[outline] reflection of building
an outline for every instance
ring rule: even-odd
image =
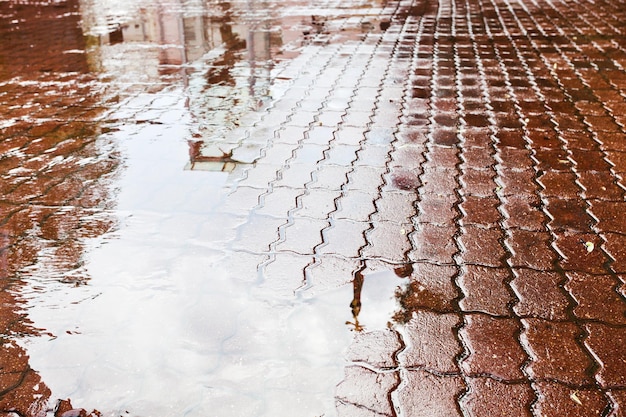
[[[224,51],[248,49],[248,56],[238,57],[251,62],[271,59],[271,48],[280,44],[279,32],[272,30],[267,17],[260,21],[252,20],[246,24],[233,22],[234,14],[245,14],[245,10],[233,11],[229,2],[210,8],[204,3],[194,6],[193,11],[185,11],[185,5],[172,3],[162,4],[158,3],[149,7],[129,8],[126,17],[106,16],[114,11],[98,10],[101,5],[85,1],[82,7],[84,16],[84,29],[95,40],[94,47],[124,43],[146,43],[153,46],[159,51],[159,65],[181,65],[193,63],[203,58],[207,52],[223,49]]]
[[[221,164],[194,164],[194,156],[214,157],[221,155],[219,149],[229,152],[230,147],[213,146],[227,131],[238,125],[238,120],[242,115],[259,109],[268,99],[273,54],[282,45],[281,31],[268,14],[264,6],[248,2],[239,4],[226,2],[209,5],[204,1],[193,4],[187,2],[157,3],[146,6],[124,3],[121,12],[108,3],[83,0],[84,28],[91,38],[90,60],[93,68],[105,72],[114,80],[142,79],[151,82],[159,82],[162,77],[179,77],[189,99],[188,107],[191,117],[198,121],[199,139],[191,142],[191,168],[216,166]],[[203,149],[205,144],[211,149],[207,154]],[[258,12],[255,7],[263,7],[263,13]]]

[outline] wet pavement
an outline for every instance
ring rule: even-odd
[[[626,9],[619,0],[574,2],[469,0],[331,1],[144,1],[86,0],[24,1],[0,0],[0,245],[0,343],[0,415],[5,416],[406,416],[624,416],[626,408],[626,249],[625,195],[626,151]]]

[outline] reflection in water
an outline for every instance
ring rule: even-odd
[[[287,298],[264,289],[256,272],[267,256],[232,250],[233,231],[244,219],[242,213],[220,211],[227,174],[182,171],[188,161],[193,169],[215,163],[225,172],[237,164],[254,162],[237,156],[224,137],[272,103],[275,94],[271,82],[281,61],[298,54],[292,43],[313,41],[299,35],[326,34],[328,21],[321,17],[286,16],[283,29],[275,20],[272,4],[261,2],[206,3],[202,2],[80,1],[49,3],[0,2],[0,79],[2,112],[8,118],[0,122],[3,173],[0,231],[0,263],[8,274],[1,277],[0,330],[3,352],[0,369],[0,411],[42,416],[61,397],[57,415],[74,406],[101,410],[106,415],[204,416],[332,414],[334,384],[341,379],[342,351],[351,339],[344,325],[345,301],[352,295],[347,287],[311,299]],[[360,296],[359,325],[372,330],[386,325],[394,305],[393,294],[397,281],[383,274],[369,274]]]
[[[405,278],[410,276],[413,270],[411,263],[394,268],[393,271],[384,271],[365,274],[365,266],[355,273],[352,281],[353,287],[353,298],[350,305],[353,320],[346,322],[354,331],[361,332],[365,330],[381,328],[391,328],[393,324],[389,321],[397,305],[395,297],[404,291],[410,291],[407,289],[403,289],[404,283],[397,278]],[[401,304],[402,309],[405,306]]]

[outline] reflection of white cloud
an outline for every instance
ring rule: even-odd
[[[185,171],[181,169],[188,152],[184,134],[162,129],[157,135],[146,124],[146,129],[132,132],[124,126],[117,134],[129,138],[119,144],[126,166],[119,175],[116,214],[120,220],[120,229],[94,243],[85,255],[85,269],[91,279],[87,287],[69,288],[57,283],[46,283],[45,294],[31,294],[31,319],[57,336],[51,340],[42,338],[30,340],[28,349],[32,364],[52,390],[54,397],[71,398],[74,406],[99,409],[106,416],[116,416],[127,410],[133,415],[174,416],[281,416],[334,414],[334,388],[343,376],[343,352],[350,340],[350,332],[344,323],[348,318],[352,287],[346,287],[305,300],[296,298],[292,292],[274,292],[257,281],[256,266],[262,257],[230,252],[224,234],[207,234],[206,230],[216,230],[212,222],[220,221],[220,227],[229,229],[228,218],[240,225],[240,217],[214,213],[211,209],[221,200],[225,174]],[[156,160],[160,169],[153,170]]]

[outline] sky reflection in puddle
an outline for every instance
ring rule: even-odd
[[[28,305],[28,316],[43,335],[20,340],[30,358],[29,365],[52,392],[51,399],[71,397],[73,406],[100,410],[104,416],[210,416],[334,416],[334,390],[342,378],[345,364],[343,354],[351,339],[349,304],[354,292],[350,285],[310,294],[273,290],[258,277],[256,267],[267,255],[233,251],[233,232],[220,221],[223,216],[244,222],[248,206],[230,213],[216,211],[228,190],[229,173],[184,170],[190,166],[190,137],[210,143],[257,114],[289,80],[271,83],[281,60],[295,56],[309,34],[318,30],[311,20],[311,10],[293,1],[291,12],[277,21],[265,12],[280,7],[266,2],[231,2],[214,9],[205,4],[121,2],[82,1],[68,24],[75,25],[79,13],[87,50],[77,42],[64,53],[100,78],[86,82],[87,93],[102,100],[96,135],[112,148],[101,152],[120,165],[102,182],[108,189],[99,194],[108,201],[83,212],[85,219],[75,219],[75,227],[102,217],[115,226],[104,233],[78,235],[76,270],[58,261],[54,240],[41,242],[36,264],[20,270],[20,279],[26,284],[21,292]],[[399,279],[392,273],[382,273],[367,279],[362,292],[363,307],[358,321],[369,330],[385,327],[396,305],[392,296]],[[239,262],[246,257],[257,258],[257,263]],[[340,36],[351,36],[343,27]],[[33,211],[47,211],[43,205]]]
[[[245,268],[232,263],[245,254],[231,251],[229,237],[205,232],[219,227],[219,214],[215,211],[227,190],[228,173],[183,170],[188,157],[187,144],[182,138],[188,135],[185,127],[143,125],[121,126],[109,133],[124,164],[110,186],[116,201],[116,209],[102,213],[115,219],[116,230],[86,242],[82,269],[88,285],[73,287],[49,274],[55,260],[42,255],[38,264],[23,277],[33,290],[28,294],[30,319],[48,335],[26,341],[31,367],[37,370],[56,398],[72,398],[73,407],[95,408],[107,416],[127,415],[192,416],[303,416],[334,415],[334,391],[346,364],[343,354],[353,336],[346,322],[352,319],[349,304],[354,294],[351,284],[309,297],[306,292],[288,295],[263,288],[255,267]],[[368,331],[386,327],[396,305],[392,294],[400,281],[392,272],[367,275],[361,296],[363,307],[358,320]]]
[[[95,407],[106,415],[116,415],[129,411],[128,415],[251,416],[334,415],[334,388],[343,376],[343,354],[351,339],[351,332],[345,323],[350,317],[349,301],[352,296],[352,286],[346,286],[310,299],[272,297],[233,272],[223,251],[213,248],[210,238],[187,240],[184,227],[169,236],[155,232],[166,218],[160,212],[144,210],[122,220],[123,226],[112,236],[105,236],[86,253],[86,268],[91,278],[90,285],[69,289],[63,285],[47,283],[45,292],[32,295],[30,317],[56,337],[33,339],[27,344],[32,367],[38,371],[55,396],[72,398],[75,407]],[[363,307],[359,322],[369,330],[385,327],[395,306],[393,292],[399,280],[390,272],[367,276],[362,295]],[[195,181],[179,181],[178,187],[195,187]]]

